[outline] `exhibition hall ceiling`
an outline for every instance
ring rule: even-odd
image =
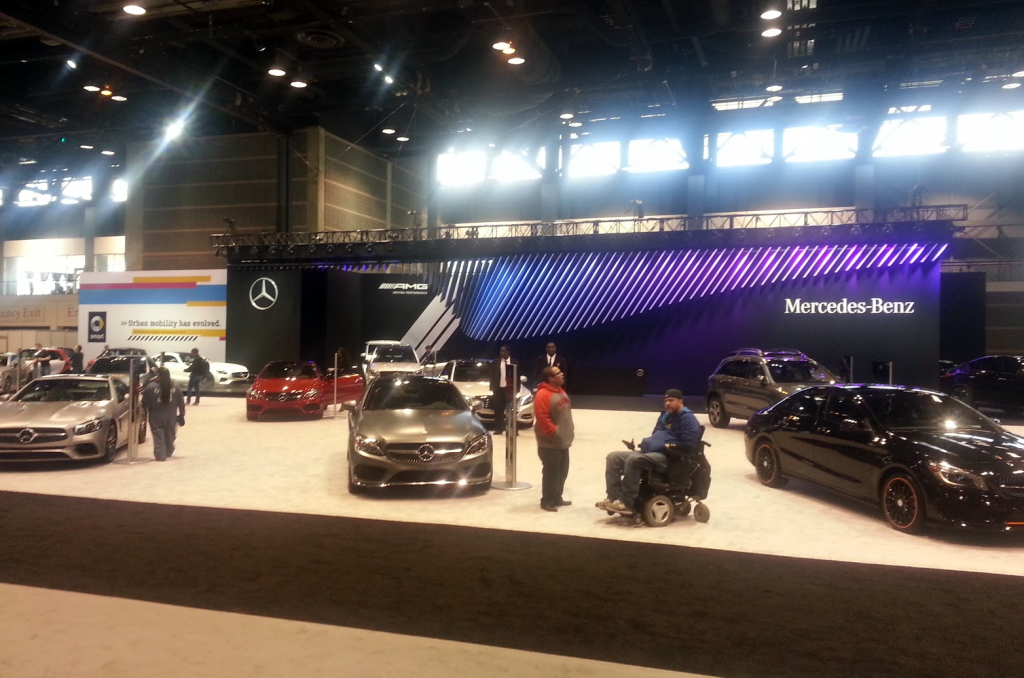
[[[660,0],[135,0],[135,15],[124,10],[127,3],[86,0],[6,0],[0,7],[0,158],[8,166],[49,146],[115,143],[159,137],[168,123],[184,114],[191,135],[293,130],[317,125],[387,156],[433,152],[464,134],[547,139],[568,121],[621,120],[623,125],[670,123],[715,115],[725,109],[758,108],[765,115],[783,115],[820,96],[833,108],[833,115],[855,129],[896,106],[913,104],[924,92],[932,106],[959,97],[1013,97],[1019,93],[1002,87],[1020,81],[1024,11],[1022,3],[991,0],[713,0],[701,3]]]

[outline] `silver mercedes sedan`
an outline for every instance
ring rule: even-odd
[[[129,385],[115,376],[47,375],[34,380],[0,405],[0,462],[16,462],[100,459],[111,462],[120,447],[128,442]],[[144,428],[145,422],[140,414],[139,426]]]
[[[487,490],[492,478],[492,439],[456,387],[449,382],[422,376],[387,377],[381,376],[368,385],[361,404],[350,402],[345,405],[350,412],[348,455],[350,493],[358,493],[366,489],[399,486],[455,485]]]

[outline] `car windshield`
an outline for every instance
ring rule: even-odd
[[[989,420],[976,411],[951,397],[923,391],[897,392],[881,390],[862,394],[863,402],[883,427],[890,429],[945,430],[972,429],[995,430]]]
[[[773,381],[777,383],[827,383],[836,381],[836,377],[827,370],[813,361],[799,360],[769,360],[766,364]]]
[[[11,356],[4,355],[0,355],[0,367],[5,367],[9,365],[9,363]]]
[[[464,410],[468,409],[464,400],[455,386],[450,383],[425,379],[378,379],[373,382],[364,404],[364,410],[424,409],[435,410]]]
[[[134,361],[134,373],[138,375],[148,371],[148,367],[144,358],[140,357],[132,357],[118,356],[120,357],[98,358],[88,370],[89,374],[129,374],[130,369],[130,364]]]
[[[101,401],[110,399],[110,389],[107,382],[98,380],[48,379],[37,379],[27,386],[16,396],[12,400],[20,402],[62,402]]]
[[[455,366],[453,381],[462,382],[473,382],[488,381],[490,378],[490,363],[486,362],[478,362],[474,363],[460,363]]]
[[[408,346],[383,346],[375,349],[374,353],[373,362],[385,362],[389,363],[408,362],[418,362],[416,357],[412,348]]]
[[[309,363],[299,363],[275,362],[267,365],[260,375],[260,379],[313,379],[317,378],[317,373],[313,365]]]

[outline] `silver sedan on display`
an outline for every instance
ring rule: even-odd
[[[475,409],[476,415],[485,423],[490,424],[494,423],[493,395],[490,384],[490,377],[493,360],[489,359],[463,359],[446,362],[438,377],[452,382]],[[518,427],[525,428],[531,427],[534,422],[534,394],[521,383],[518,396],[517,423]],[[519,379],[525,381],[525,376]]]
[[[129,387],[126,382],[112,376],[47,375],[36,379],[0,405],[0,462],[16,462],[100,459],[111,462],[120,447],[128,442],[128,427]]]
[[[345,405],[350,412],[348,453],[349,491],[356,493],[372,488],[403,486],[462,486],[486,490],[490,487],[492,476],[492,439],[456,387],[449,382],[423,376],[408,376],[399,378],[381,377],[369,384],[361,404],[350,402]]]

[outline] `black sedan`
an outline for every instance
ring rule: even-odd
[[[838,385],[807,388],[755,414],[746,427],[746,454],[763,486],[780,487],[790,478],[810,481],[856,499],[881,505],[886,520],[896,530],[910,533],[921,532],[926,524],[1007,530],[1024,527],[1024,438],[1003,430],[998,424],[952,397],[926,390],[878,385]]]

